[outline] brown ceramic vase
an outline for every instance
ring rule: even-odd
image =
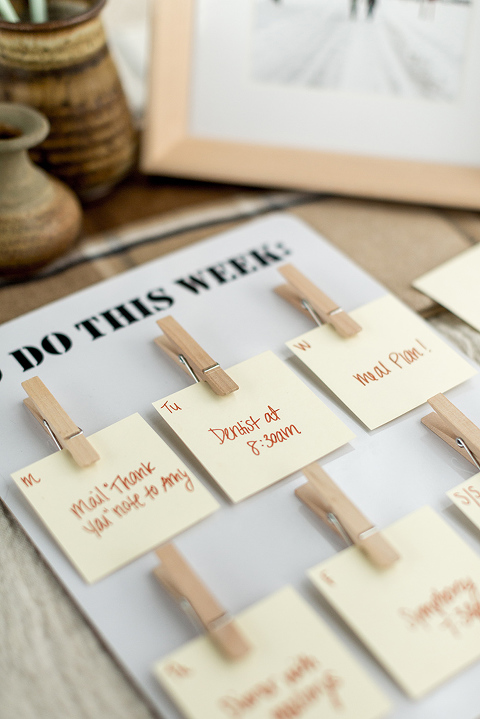
[[[45,117],[32,108],[12,103],[0,103],[0,274],[19,274],[34,270],[50,261],[70,247],[78,236],[81,224],[81,207],[73,192],[61,182],[33,164],[27,150],[43,141],[48,134],[49,124]]]
[[[99,14],[106,0],[48,0],[49,22],[34,24],[28,21],[28,0],[12,0],[20,19],[19,23],[0,22],[0,100],[30,104],[48,116],[52,131],[33,156],[43,167],[67,183],[83,199],[93,199],[105,194],[131,170],[136,158],[136,134],[117,72],[109,51]]]

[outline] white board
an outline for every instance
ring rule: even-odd
[[[1,448],[0,493],[61,581],[139,686],[167,719],[180,716],[152,676],[152,663],[195,635],[195,630],[150,573],[157,562],[152,552],[90,587],[82,580],[16,489],[9,474],[52,452],[52,445],[21,403],[25,394],[19,383],[37,373],[88,435],[137,411],[175,448],[222,505],[219,512],[179,536],[176,544],[233,615],[286,584],[292,584],[330,624],[392,700],[394,719],[423,719],[427,716],[454,716],[458,719],[471,719],[478,710],[479,662],[420,702],[410,702],[310,586],[305,571],[342,548],[341,542],[298,502],[292,490],[304,481],[300,472],[236,506],[230,504],[198,464],[170,432],[150,403],[189,384],[189,379],[152,342],[159,333],[155,320],[170,312],[225,368],[270,348],[290,365],[357,435],[353,443],[321,461],[337,482],[380,528],[422,505],[431,504],[478,552],[480,539],[452,510],[445,492],[474,473],[470,465],[419,424],[427,409],[425,405],[382,428],[369,433],[294,360],[283,343],[311,328],[311,322],[272,292],[282,279],[276,269],[284,260],[295,264],[347,310],[381,296],[386,290],[300,221],[280,215],[257,221],[104,282],[0,326],[0,426]],[[154,304],[163,309],[115,331],[102,313],[123,305],[132,310],[135,298],[150,310]],[[472,419],[478,418],[479,376],[447,394]],[[24,371],[21,362],[30,356],[23,348],[31,346],[46,355],[40,365]],[[197,285],[197,294],[183,283],[194,274],[210,289]],[[150,292],[170,297],[170,301],[146,299]],[[92,340],[93,326],[103,334]],[[245,261],[251,272],[240,273]]]

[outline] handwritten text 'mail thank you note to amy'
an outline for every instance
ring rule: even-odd
[[[187,719],[289,719],[295,717],[306,719],[379,719],[389,712],[389,703],[362,669],[326,625],[292,588],[287,587],[246,610],[236,618],[236,622],[251,644],[251,651],[239,661],[226,661],[207,637],[200,637],[180,648],[155,666],[156,676]]]
[[[79,468],[66,450],[59,451],[13,474],[14,481],[46,525],[86,581],[95,582],[207,516],[217,509],[218,504],[173,452],[144,420],[137,413],[91,436],[89,440],[100,455],[100,460],[88,468]]]
[[[287,343],[288,348],[312,370],[369,429],[374,429],[402,415],[425,402],[437,393],[443,392],[474,376],[477,371],[427,327],[426,323],[391,295],[386,295],[350,313],[363,329],[354,337],[342,338],[329,324],[319,327]]]
[[[276,355],[269,351],[230,368],[226,371],[239,386],[238,390],[226,396],[217,396],[205,382],[198,383],[154,403],[157,410],[233,501],[237,502],[261,490],[350,441],[354,435]]]
[[[313,583],[357,634],[410,697],[419,698],[480,657],[480,558],[430,507],[424,507],[398,521],[382,532],[399,553],[400,559],[388,569],[377,569],[357,547],[349,548],[311,570],[309,576]]]

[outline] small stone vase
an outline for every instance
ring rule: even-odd
[[[128,174],[136,160],[137,136],[116,68],[110,53],[100,16],[105,0],[47,0],[48,22],[35,24],[30,21],[28,0],[12,0],[20,19],[18,23],[0,21],[0,100],[29,104],[45,114],[50,123],[51,131],[47,139],[35,152],[34,158],[40,165],[70,186],[82,200],[94,199],[103,195]]]
[[[61,182],[33,164],[27,150],[37,145],[47,137],[49,130],[49,123],[43,115],[29,107],[12,103],[0,103],[0,274],[18,274],[33,270],[47,263],[69,248],[77,238],[80,230],[82,213],[79,202],[73,192]]]

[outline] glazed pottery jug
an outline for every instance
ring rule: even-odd
[[[34,24],[29,19],[27,0],[12,0],[20,19],[18,23],[0,21],[0,99],[32,105],[46,115],[51,125],[51,132],[34,157],[44,168],[66,182],[83,199],[92,199],[103,195],[130,171],[136,158],[136,134],[116,68],[111,57],[99,14],[106,0],[47,0],[48,22]]]
[[[0,103],[0,274],[22,273],[35,269],[48,262],[69,248],[78,236],[81,223],[81,207],[73,192],[61,182],[33,164],[27,150],[44,140],[49,130],[49,124],[45,117],[32,108],[14,103]]]

